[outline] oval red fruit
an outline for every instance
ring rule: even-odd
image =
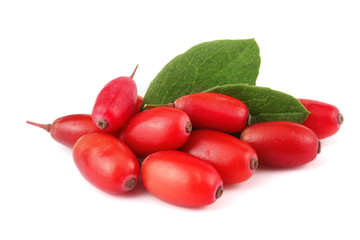
[[[243,182],[249,179],[256,170],[258,163],[257,155],[255,151],[250,145],[231,135],[217,131],[203,129],[201,130],[196,130],[192,132],[188,140],[180,149],[180,150],[205,160],[212,164],[219,172],[223,180],[224,184],[230,184]]]
[[[241,101],[235,98],[219,93],[204,92],[202,93],[195,93],[183,96],[174,101],[175,107],[187,113],[193,125],[193,129],[210,129],[230,133],[239,132],[244,129],[248,122],[249,112],[247,106]]]
[[[343,115],[339,111],[339,110],[336,106],[326,103],[314,100],[306,99],[298,99],[310,113],[306,120],[302,124],[307,127],[314,131],[317,135],[319,139],[323,139],[330,136],[334,134],[340,129],[340,125],[343,123],[344,119]]]
[[[72,148],[76,141],[82,136],[91,133],[96,132],[100,132],[101,130],[95,126],[93,122],[90,114],[72,114],[74,115],[69,115],[61,117],[57,119],[51,124],[43,124],[35,123],[27,120],[27,123],[41,128],[45,130],[50,133],[51,137],[56,141],[68,147]],[[112,135],[117,135],[120,133],[113,132]]]
[[[136,108],[137,96],[138,98],[136,84],[132,78],[136,70],[136,68],[131,77],[119,77],[107,83],[97,96],[92,112],[93,122],[101,129],[107,132],[110,132],[121,128],[124,123],[134,114]]]
[[[309,162],[316,158],[317,155],[320,151],[320,142],[314,132],[308,128],[300,124],[286,121],[275,121],[271,122],[265,122],[253,124],[245,129],[242,133],[240,138],[251,145],[255,150],[258,156],[259,164],[280,167],[292,167],[301,165]]]
[[[143,162],[141,170],[142,181],[147,191],[158,198],[170,203],[183,206],[194,207],[204,206],[212,203],[222,195],[223,191],[223,183],[220,175],[216,169],[209,163],[187,153],[170,150],[168,151],[162,151],[149,155]]]
[[[185,143],[189,136],[191,131],[191,123],[189,117],[182,111],[175,108],[165,107],[158,107],[141,112],[130,119],[123,128],[120,134],[120,139],[126,143],[134,152],[138,157],[143,158],[152,153],[163,150],[175,150]]]
[[[123,193],[132,190],[138,182],[140,173],[140,167],[137,159],[133,152],[121,141],[116,137],[103,133],[93,133],[81,137],[75,144],[73,148],[73,158],[76,165],[83,177],[96,187],[106,192],[113,194]]]

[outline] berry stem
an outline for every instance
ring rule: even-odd
[[[26,123],[27,123],[34,126],[41,128],[47,131],[48,132],[50,132],[51,126],[51,124],[42,124],[29,121],[26,121]]]
[[[130,77],[132,80],[134,76],[139,65],[136,65],[136,66],[131,76]]]
[[[169,103],[167,104],[146,104],[145,103],[144,108],[149,108],[164,107],[175,107],[175,104],[173,103]]]

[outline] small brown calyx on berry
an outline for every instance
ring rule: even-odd
[[[97,125],[101,130],[102,128],[102,130],[107,128],[108,126],[108,124],[104,119],[100,118],[97,120]]]
[[[251,122],[251,115],[249,114],[246,122],[246,126],[250,126]]]
[[[319,139],[318,141],[318,145],[317,154],[320,154],[321,152],[321,143]]]
[[[252,170],[256,170],[258,167],[258,163],[259,165],[258,160],[258,159],[254,157],[250,160],[250,169]]]
[[[222,196],[223,192],[223,186],[221,186],[217,189],[216,193],[215,197],[216,195],[216,199],[218,199]]]
[[[192,130],[192,124],[189,120],[188,122],[187,120],[185,128],[187,133],[190,133]]]
[[[340,112],[337,117],[337,120],[339,125],[343,124],[344,120],[344,117]]]
[[[128,179],[125,184],[125,189],[130,190],[131,190],[136,186],[137,182],[136,178],[134,177],[132,177]]]

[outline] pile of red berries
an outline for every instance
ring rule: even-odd
[[[242,101],[223,94],[206,92],[190,94],[179,98],[173,103],[165,105],[145,105],[141,111],[143,97],[137,95],[137,88],[133,78],[135,72],[129,77],[119,77],[106,84],[97,97],[91,114],[82,114],[70,115],[59,118],[51,124],[28,123],[46,129],[56,141],[73,148],[73,159],[81,174],[93,185],[106,192],[113,194],[125,193],[135,188],[140,179],[148,192],[165,201],[178,205],[192,207],[211,204],[223,194],[223,185],[244,182],[253,175],[259,164],[278,167],[292,167],[305,164],[315,159],[320,150],[320,140],[337,132],[344,118],[335,106],[314,100],[298,99],[311,113],[303,124],[286,121],[277,121],[252,124],[248,108]]]

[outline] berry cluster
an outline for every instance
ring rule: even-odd
[[[305,164],[315,159],[320,150],[320,140],[336,133],[343,121],[343,117],[335,106],[314,100],[298,99],[310,113],[304,124],[287,121],[276,121],[251,124],[251,117],[247,107],[241,100],[219,93],[204,92],[185,95],[166,105],[146,104],[142,107],[142,97],[138,95],[136,85],[133,79],[136,69],[130,77],[119,77],[106,84],[97,97],[91,114],[75,114],[58,118],[51,124],[40,124],[28,121],[27,123],[40,127],[48,131],[55,140],[73,149],[73,159],[81,174],[93,185],[106,192],[113,194],[125,193],[135,188],[140,179],[147,191],[160,199],[173,204],[190,207],[202,206],[211,204],[223,195],[223,185],[244,182],[252,176],[260,164],[277,167],[292,167]]]

